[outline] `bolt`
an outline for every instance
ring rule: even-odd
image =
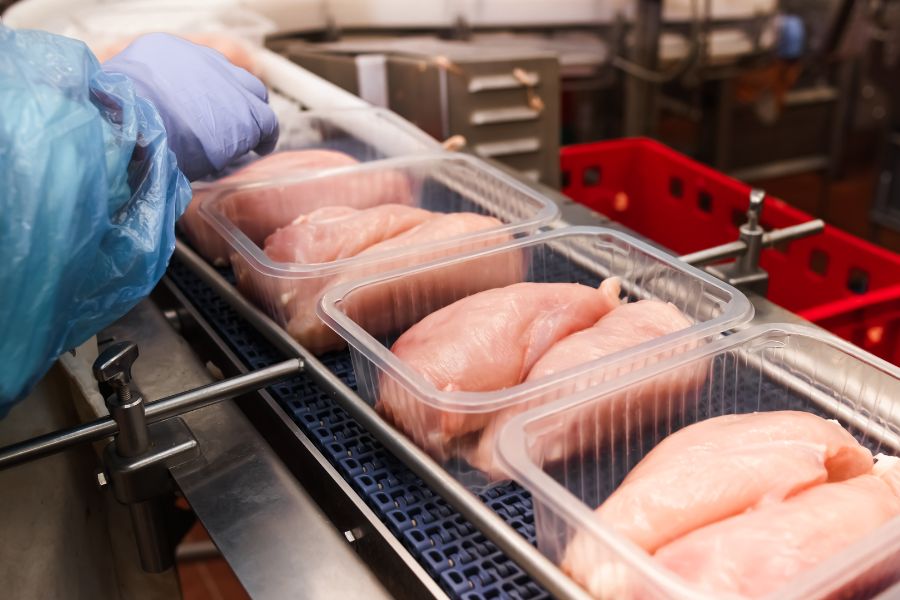
[[[358,527],[343,532],[344,536],[349,543],[353,543],[357,541],[363,537],[363,531]]]
[[[135,344],[125,341],[112,343],[100,353],[93,366],[94,376],[99,383],[108,383],[116,392],[120,404],[127,404],[131,401],[132,395],[129,384],[131,379],[131,368],[138,356],[138,349]]]
[[[104,471],[101,470],[96,472],[96,479],[98,487],[101,489],[108,485],[108,481],[106,475]]]
[[[122,377],[114,379],[109,382],[111,386],[115,389],[120,404],[126,405],[131,401],[132,395],[129,384],[125,380],[123,375]]]

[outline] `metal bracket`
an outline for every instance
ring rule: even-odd
[[[100,353],[92,368],[98,383],[111,385],[116,392],[106,399],[107,406],[118,427],[118,433],[114,441],[107,445],[103,459],[107,471],[98,475],[98,482],[111,482],[116,499],[129,508],[142,567],[149,572],[163,572],[174,564],[174,545],[167,532],[163,497],[173,490],[173,482],[168,468],[199,456],[198,443],[181,419],[173,418],[148,425],[142,396],[131,389],[131,368],[139,354],[137,345],[126,341],[111,344]]]
[[[760,226],[760,218],[765,197],[765,192],[755,188],[750,194],[750,203],[747,213],[747,221],[739,229],[740,235],[737,241],[725,244],[679,257],[684,261],[695,266],[700,266],[731,258],[736,258],[734,262],[707,266],[706,270],[717,277],[740,289],[754,292],[764,296],[767,292],[769,277],[767,272],[758,265],[762,249],[781,243],[820,233],[824,230],[824,221],[817,219],[792,226],[767,232]]]
[[[106,446],[103,457],[105,478],[109,482],[118,501],[124,504],[130,504],[155,498],[174,489],[173,482],[168,470],[200,456],[200,449],[197,441],[182,419],[176,417],[148,425],[150,445],[148,450],[142,454],[134,457],[125,457],[118,452],[116,440]]]
[[[736,287],[749,290],[764,296],[767,294],[769,278],[768,273],[759,266],[759,261],[765,233],[760,224],[760,217],[766,193],[758,189],[752,189],[750,195],[750,199],[746,222],[739,229],[739,238],[746,246],[746,250],[733,262],[724,266],[714,265],[706,269],[721,279]]]

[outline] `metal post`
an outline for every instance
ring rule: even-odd
[[[634,74],[626,74],[625,91],[625,136],[653,135],[656,126],[658,85],[635,76]],[[662,0],[640,0],[638,4],[632,45],[629,55],[632,62],[649,70],[655,70],[658,62],[659,40],[662,30]]]
[[[766,193],[758,189],[753,189],[750,194],[749,207],[747,213],[748,221],[740,227],[740,238],[747,246],[747,250],[738,258],[737,265],[738,270],[743,273],[752,273],[759,269],[759,263],[765,232],[760,224],[760,217]]]

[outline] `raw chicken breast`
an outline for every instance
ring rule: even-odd
[[[839,424],[802,411],[776,411],[722,416],[688,426],[663,440],[631,471],[617,490],[596,512],[598,517],[649,551],[695,528],[741,512],[759,503],[780,500],[816,483],[843,480],[866,472],[872,468],[872,454]]]
[[[731,593],[746,597],[760,597],[777,590],[798,574],[835,555],[900,514],[900,458],[880,457],[872,474],[865,474],[841,482],[818,485],[780,503],[767,505],[696,530],[659,549],[655,557],[665,566],[699,588],[718,596]]]
[[[672,304],[653,300],[643,300],[619,306],[603,317],[592,327],[571,335],[553,345],[532,368],[526,380],[530,381],[554,374],[689,327],[691,323],[679,309]]]
[[[597,289],[579,284],[553,283],[524,283],[486,291],[461,300],[430,315],[405,332],[393,346],[392,352],[419,372],[436,388],[443,391],[483,391],[503,389],[522,382],[533,365],[553,343],[571,333],[591,326],[598,318],[618,305],[618,279],[608,279]]]
[[[318,150],[278,152],[262,158],[242,169],[213,183],[195,183],[193,197],[179,223],[195,248],[203,257],[217,265],[228,264],[229,246],[200,214],[199,208],[204,201],[229,186],[281,178],[306,172],[354,165],[358,162],[348,155],[338,152]],[[299,207],[288,215],[282,215],[282,209],[273,214],[267,214],[264,209],[267,202],[276,201],[291,190],[280,187],[272,188],[263,187],[253,191],[242,193],[239,199],[247,205],[243,211],[234,206],[229,212],[236,216],[257,213],[256,223],[248,217],[235,224],[255,242],[260,243],[276,229],[289,223],[301,213],[309,212],[328,202],[319,202],[317,206],[311,205],[307,211]]]
[[[365,250],[361,255],[373,255],[411,246],[429,244],[484,230],[501,227],[504,223],[496,218],[491,216],[468,212],[458,212],[445,214],[434,214],[434,218],[426,221],[398,235],[385,240]],[[483,243],[479,241],[469,246],[464,246],[466,252],[485,247]],[[495,239],[495,244],[498,238],[508,242],[509,236],[504,234]],[[437,256],[445,256],[447,253],[441,253],[428,259],[432,260]],[[392,269],[399,267],[393,265]],[[410,266],[406,264],[401,266]]]
[[[358,258],[371,257],[371,262],[366,262],[334,278],[309,281],[281,280],[286,284],[294,287],[281,295],[288,333],[317,354],[345,347],[344,341],[323,323],[316,313],[316,306],[323,292],[338,284],[387,271],[411,266],[453,254],[457,254],[499,244],[509,240],[508,234],[491,235],[462,244],[451,242],[454,238],[500,227],[503,223],[494,217],[469,213],[434,214],[429,212],[429,217],[406,231],[372,245],[357,254]],[[498,257],[487,257],[478,261],[476,269],[463,270],[450,267],[418,276],[399,280],[391,285],[366,290],[355,296],[356,309],[378,320],[393,314],[394,299],[398,293],[410,294],[421,286],[443,296],[449,302],[465,295],[499,285],[507,285],[521,280],[521,262],[510,256]],[[390,253],[414,247],[438,243],[446,240],[447,245],[391,258]],[[375,335],[388,331],[386,322],[376,326],[373,320],[369,332]],[[412,316],[407,310],[405,317]]]
[[[591,327],[572,334],[556,343],[537,361],[528,374],[526,381],[531,381],[552,375],[624,350],[690,326],[691,322],[672,304],[653,300],[644,300],[617,306]],[[506,477],[495,459],[495,438],[507,421],[516,415],[555,400],[563,395],[599,384],[609,377],[609,370],[599,369],[581,375],[566,389],[543,395],[502,411],[487,425],[472,452],[466,454],[466,459],[471,465],[486,473],[494,480]],[[700,381],[700,369],[692,369],[687,375],[673,380],[672,393],[687,388],[696,388]],[[628,369],[616,369],[616,376],[622,376]],[[552,440],[543,435],[542,443],[553,444]],[[569,432],[565,429],[559,429],[560,436],[567,436]]]
[[[325,207],[299,217],[289,225],[279,229],[266,239],[264,249],[267,256],[277,262],[308,264],[329,262],[353,256],[378,243],[398,235],[434,217],[434,213],[422,209],[396,204],[385,204],[360,211],[350,207]]]
[[[578,284],[560,283],[522,283],[485,291],[462,299],[427,316],[405,332],[394,344],[392,351],[431,385],[444,392],[500,390],[521,383],[533,365],[550,346],[567,335],[590,326],[601,316],[619,304],[619,282],[616,277],[604,281],[598,289]],[[442,452],[450,439],[478,430],[494,418],[495,412],[460,414],[441,411],[416,400],[400,385],[387,380],[383,382],[378,409],[401,430],[434,454]]]
[[[695,529],[739,513],[758,505],[781,500],[815,484],[827,481],[840,481],[868,472],[872,466],[871,453],[837,423],[803,411],[776,411],[756,413],[725,415],[705,420],[684,428],[663,440],[634,467],[618,488],[595,512],[599,520],[650,552]]]
[[[842,481],[869,472],[872,467],[872,455],[837,423],[800,410],[725,415],[698,422],[669,436],[661,442],[631,471],[618,488],[594,513],[603,524],[651,552],[690,532],[753,508],[775,504],[812,486],[829,481]],[[560,567],[596,597],[606,597],[620,589],[635,586],[635,581],[607,581],[597,577],[598,570],[610,559],[608,551],[585,532],[578,532],[566,548]]]

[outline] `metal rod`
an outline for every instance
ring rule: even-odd
[[[238,376],[146,404],[146,418],[148,423],[160,421],[170,417],[199,409],[219,401],[234,397],[262,387],[272,382],[300,372],[304,366],[303,361],[293,358],[254,372]],[[117,425],[111,417],[105,417],[85,424],[35,437],[21,442],[0,448],[0,469],[6,468],[58,452],[80,443],[92,442],[117,433]]]
[[[697,252],[681,256],[680,259],[685,262],[695,266],[699,266],[714,262],[731,258],[736,258],[746,251],[747,245],[742,241],[734,241],[729,243],[714,247],[705,249]]]
[[[787,227],[771,231],[765,235],[763,243],[764,247],[770,247],[778,243],[821,233],[825,227],[825,222],[820,219],[816,219],[810,221]]]
[[[222,400],[264,387],[273,382],[301,372],[304,368],[304,362],[295,357],[262,369],[197,388],[193,390],[175,395],[147,404],[146,411],[149,421],[154,422],[199,409]]]
[[[624,127],[626,136],[652,135],[655,131],[657,117],[659,88],[657,83],[643,80],[632,73],[625,78],[625,109]],[[634,27],[632,47],[629,53],[631,62],[649,71],[655,70],[658,63],[659,43],[662,21],[662,0],[640,0],[637,5],[637,16]]]
[[[222,558],[222,554],[212,541],[206,540],[197,542],[185,542],[176,547],[175,556],[177,562],[190,562],[207,560],[215,558]]]
[[[145,409],[142,398],[139,394],[130,398],[128,404],[122,404],[116,396],[110,397],[107,401],[107,406],[110,415],[115,422],[119,433],[116,446],[118,454],[125,457],[135,457],[145,453],[150,444]]]
[[[304,373],[330,392],[333,399],[399,459],[411,469],[514,561],[518,564],[555,597],[582,600],[590,599],[585,591],[561,571],[459,482],[455,480],[427,454],[381,419],[374,410],[311,354],[275,323],[244,298],[211,267],[179,240],[174,254],[211,287],[274,346],[285,354],[299,357],[305,365]]]
[[[135,538],[137,545],[142,568],[149,573],[162,573],[172,566],[174,558],[168,536],[162,509],[159,503],[159,499],[151,499],[145,501],[133,503],[128,505]]]
[[[697,266],[740,256],[746,252],[747,246],[745,242],[739,240],[679,257],[684,262]],[[762,246],[768,248],[780,243],[820,233],[824,230],[825,224],[820,218],[806,222],[772,231],[764,234]]]

